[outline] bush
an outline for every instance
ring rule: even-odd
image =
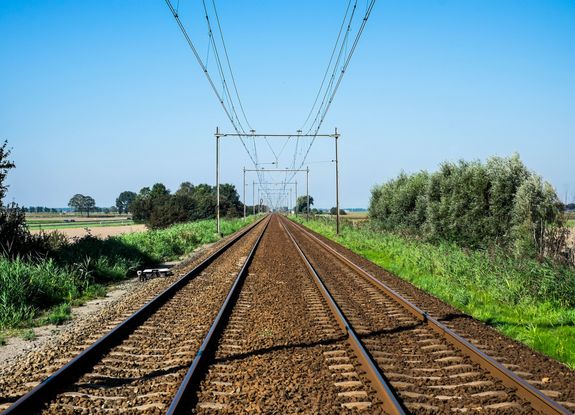
[[[438,172],[431,174],[424,172],[408,175],[401,173],[398,177],[372,189],[369,214],[375,223],[383,230],[405,232],[434,242],[449,241],[468,248],[492,248],[496,246],[519,255],[560,258],[565,245],[561,245],[562,207],[556,194],[551,186],[525,167],[517,155],[509,158],[491,158],[484,164],[477,161],[473,162],[443,163]]]

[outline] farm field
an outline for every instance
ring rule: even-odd
[[[146,230],[146,226],[134,223],[129,216],[107,215],[96,215],[91,217],[74,215],[48,214],[28,214],[26,217],[26,223],[31,233],[35,234],[43,232],[57,231],[69,238],[82,237],[89,234],[101,238],[135,232],[141,232]]]
[[[143,232],[147,230],[146,225],[140,224],[135,224],[130,224],[121,225],[111,224],[102,225],[98,224],[90,224],[86,223],[80,226],[60,227],[52,227],[54,228],[42,227],[41,229],[31,230],[32,234],[43,232],[49,232],[56,231],[64,235],[68,238],[72,238],[83,237],[87,235],[91,235],[100,238],[104,238],[137,232]]]
[[[129,216],[121,216],[101,215],[89,217],[84,216],[54,215],[45,214],[41,216],[36,214],[32,215],[26,215],[26,224],[31,231],[47,230],[77,228],[81,228],[86,226],[95,227],[131,225],[135,224],[134,223]]]
[[[367,219],[368,217],[368,212],[366,211],[364,212],[347,212],[347,214],[345,215],[341,215],[341,217],[348,219],[356,220],[360,220]]]
[[[504,257],[491,257],[480,252],[474,253],[467,252],[453,245],[445,244],[437,246],[416,241],[389,233],[375,233],[366,228],[359,229],[344,227],[340,238],[335,235],[334,222],[324,219],[306,221],[302,216],[297,221],[317,232],[341,244],[422,289],[434,295],[470,315],[493,326],[505,334],[525,344],[574,368],[575,364],[575,308],[572,301],[575,296],[575,272],[568,268],[556,268],[530,260],[515,262]],[[527,284],[528,281],[538,281],[541,285]]]

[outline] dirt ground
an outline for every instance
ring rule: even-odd
[[[101,238],[105,238],[109,236],[115,236],[127,233],[142,232],[146,230],[146,225],[128,225],[126,226],[117,226],[95,227],[90,227],[63,229],[57,229],[58,232],[63,234],[69,238],[82,237],[90,233],[94,236]],[[38,233],[41,231],[33,230],[32,233]]]

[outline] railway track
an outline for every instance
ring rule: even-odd
[[[104,336],[98,339],[81,353],[5,410],[3,414],[64,413],[163,413],[171,401],[209,325],[237,272],[249,260],[248,254],[267,226],[269,217],[238,233],[225,244],[184,276]]]
[[[457,334],[452,328],[420,309],[408,299],[388,286],[320,239],[299,225],[284,220],[284,224],[302,250],[302,255],[312,268],[319,269],[323,280],[359,334],[362,342],[378,364],[379,369],[405,408],[414,413],[470,412],[475,411],[522,413],[572,414],[565,406],[575,408],[573,401],[557,402],[548,396],[560,396],[558,392],[551,390],[540,390],[534,387],[542,382],[524,380],[520,375],[530,375],[524,372],[517,374],[500,362],[504,357],[496,356],[503,351],[492,351],[492,357],[475,345]]]
[[[418,300],[412,292],[393,289],[359,265],[338,246],[279,216],[273,215],[239,234],[157,298],[16,402],[4,414],[55,413],[169,413],[308,413],[321,414],[344,413],[457,413],[568,414],[571,400],[553,400],[550,396],[564,396],[558,391],[535,388],[537,381],[524,379],[528,374],[501,364],[505,350],[489,351],[490,344],[466,340],[454,331],[450,322],[440,321],[440,306],[425,313],[412,303]]]

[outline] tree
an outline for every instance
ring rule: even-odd
[[[90,196],[85,196],[81,194],[76,194],[69,200],[68,206],[81,213],[85,211],[89,217],[90,210],[92,210],[95,208],[96,204],[95,200]]]
[[[308,200],[307,196],[303,195],[305,196],[300,196],[297,198],[296,205],[296,211],[300,213],[304,213],[307,212],[308,208],[307,202]],[[313,196],[309,196],[309,202],[310,208],[314,203]]]
[[[553,188],[525,166],[517,154],[507,158],[492,157],[486,163],[464,161],[443,163],[436,173],[421,172],[409,175],[404,173],[382,185],[373,188],[369,209],[370,218],[382,229],[417,235],[433,242],[448,241],[469,248],[489,248],[496,246],[520,256],[556,256],[564,247],[561,241],[564,231],[561,220],[563,208]]]
[[[175,223],[184,222],[214,217],[216,206],[216,195],[215,188],[206,184],[193,185],[189,182],[184,182],[174,194],[170,194],[169,190],[161,183],[154,184],[151,189],[147,187],[143,188],[134,200],[131,206],[132,217],[136,222],[144,223],[152,228],[162,228]],[[224,216],[237,217],[243,209],[239,196],[234,186],[230,184],[220,184],[221,211]]]
[[[337,213],[337,209],[336,207],[332,207],[330,210],[330,215],[336,215]],[[340,215],[347,215],[347,212],[345,210],[341,209],[339,211]]]
[[[9,187],[4,183],[9,170],[15,168],[13,161],[9,160],[10,151],[7,147],[7,140],[0,147],[0,255],[13,256],[21,255],[32,249],[32,236],[26,226],[24,209],[13,203],[4,207],[3,200]]]
[[[512,213],[513,233],[515,237],[515,246],[516,254],[521,255],[536,255],[540,257],[544,256],[546,252],[546,245],[548,233],[554,228],[562,225],[562,205],[553,187],[539,176],[533,175],[522,184],[518,189]]]
[[[74,210],[79,212],[82,213],[84,209],[84,198],[85,196],[81,194],[75,194],[70,200],[67,205]]]
[[[7,175],[9,170],[16,167],[14,163],[7,158],[10,156],[11,150],[7,148],[7,141],[3,141],[5,142],[0,146],[0,207],[2,206],[3,200],[6,194],[8,187],[5,183],[5,179]]]
[[[135,192],[127,191],[125,191],[121,193],[120,194],[116,200],[116,206],[120,214],[130,212],[130,206],[133,202],[135,199],[137,195]]]
[[[240,198],[234,185],[232,184],[220,184],[220,209],[221,213],[225,216],[233,217],[237,217],[243,209],[243,206],[240,200]]]

